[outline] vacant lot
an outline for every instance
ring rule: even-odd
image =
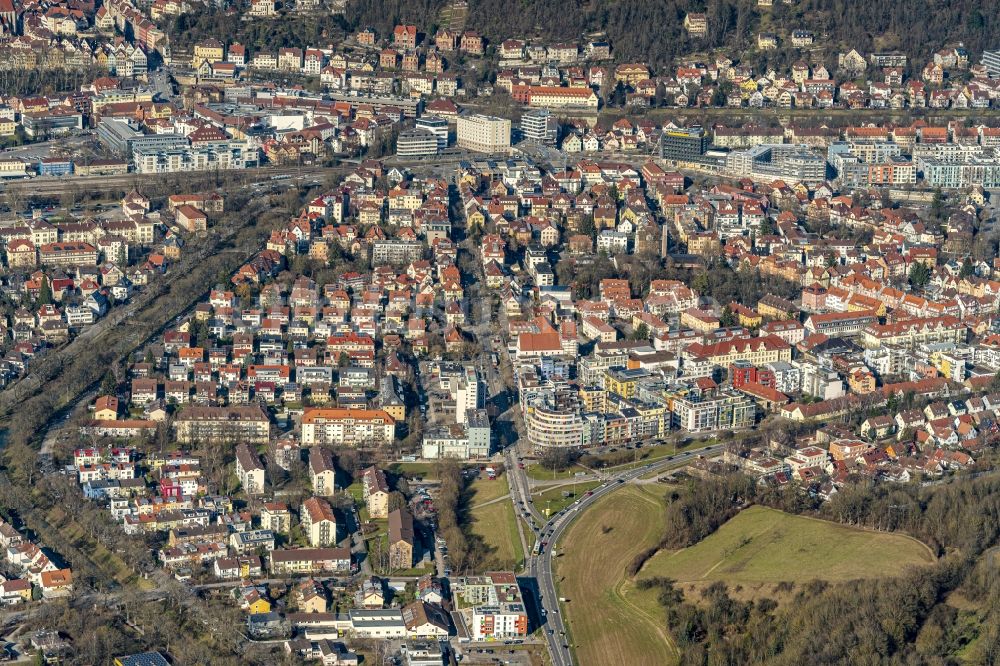
[[[661,618],[662,614],[650,600],[636,598],[626,577],[626,568],[636,553],[657,543],[661,535],[663,504],[657,495],[639,487],[629,486],[601,499],[575,522],[558,545],[563,554],[556,561],[556,578],[559,583],[559,594],[570,601],[563,605],[577,663],[585,664],[615,663],[659,666],[675,661],[673,649]]]
[[[496,568],[507,569],[519,568],[524,557],[517,529],[513,505],[510,501],[500,501],[491,504],[474,508],[470,512],[469,530],[472,534],[481,538],[490,552],[489,566]]]
[[[674,579],[686,590],[715,581],[768,592],[779,582],[800,583],[815,579],[838,581],[896,574],[908,566],[931,563],[933,556],[925,545],[906,536],[869,532],[816,519],[788,514],[764,507],[752,507],[743,511],[724,525],[716,532],[694,546],[677,551],[664,551],[653,557],[640,572],[639,578],[662,576]]]
[[[506,476],[502,475],[493,480],[488,479],[485,475],[472,482],[469,486],[468,491],[470,494],[469,506],[473,507],[505,496],[509,494],[509,487]]]

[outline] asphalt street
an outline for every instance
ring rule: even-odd
[[[662,468],[680,465],[690,462],[701,456],[714,457],[722,452],[724,446],[718,444],[681,453],[640,467],[607,476],[604,484],[578,500],[571,506],[548,518],[543,517],[530,501],[530,486],[523,470],[518,467],[517,458],[512,450],[505,454],[512,499],[519,514],[525,507],[541,526],[536,531],[536,540],[545,544],[538,555],[527,556],[524,576],[537,579],[539,598],[538,616],[553,666],[573,666],[574,661],[559,603],[553,568],[557,545],[564,532],[581,513],[601,498],[624,487],[628,482]]]

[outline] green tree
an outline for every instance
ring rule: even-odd
[[[722,86],[715,88],[711,98],[711,102],[712,106],[717,107],[723,107],[727,105],[727,93],[723,91]]]
[[[940,221],[944,219],[945,209],[945,199],[941,189],[937,188],[934,193],[931,205],[931,214],[934,219]]]
[[[108,370],[102,379],[100,387],[100,392],[104,395],[113,395],[117,392],[118,382],[114,374],[111,370]]]
[[[37,305],[40,306],[51,304],[53,301],[53,297],[50,284],[47,276],[43,276],[41,285],[39,291],[39,295],[37,301]]]
[[[650,336],[649,330],[648,326],[644,323],[640,323],[639,327],[636,327],[632,335],[632,339],[638,341],[649,340]]]
[[[959,273],[959,278],[966,278],[972,276],[974,273],[974,267],[970,258],[966,257],[964,260]]]
[[[725,328],[736,326],[738,320],[735,314],[728,305],[724,308],[720,318],[720,325]]]
[[[923,288],[930,280],[931,270],[922,262],[918,261],[913,263],[908,275],[911,285],[916,288]]]

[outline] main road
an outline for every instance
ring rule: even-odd
[[[558,541],[577,516],[601,498],[625,486],[629,481],[663,468],[682,465],[701,457],[715,457],[723,451],[723,445],[716,444],[685,452],[638,467],[607,475],[605,483],[560,512],[546,519],[536,509],[530,501],[530,487],[511,450],[506,455],[506,468],[508,472],[512,498],[516,511],[531,513],[543,527],[536,529],[536,539],[541,543],[545,543],[539,554],[527,556],[524,576],[536,579],[538,587],[538,605],[541,627],[553,666],[572,666],[574,662],[559,604],[559,599],[553,571],[555,547]]]

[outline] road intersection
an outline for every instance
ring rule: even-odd
[[[539,622],[553,666],[573,666],[574,660],[559,603],[559,598],[553,569],[559,540],[567,529],[580,514],[601,498],[623,487],[628,483],[658,470],[682,465],[703,457],[707,458],[719,455],[724,447],[720,443],[674,455],[642,466],[600,475],[604,483],[579,499],[567,508],[551,516],[543,516],[531,500],[529,482],[514,451],[509,449],[505,455],[507,475],[515,508],[520,515],[529,517],[527,522],[532,526],[538,546],[534,552],[527,554],[523,576],[537,580],[537,596],[536,600]],[[533,523],[542,525],[537,528]]]

